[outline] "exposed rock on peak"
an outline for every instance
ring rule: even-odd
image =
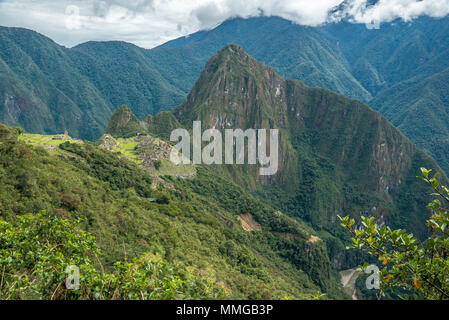
[[[112,115],[107,128],[106,133],[107,133],[115,137],[121,137],[126,138],[137,135],[137,134],[146,132],[144,122],[139,120],[134,114],[128,106],[122,105]]]

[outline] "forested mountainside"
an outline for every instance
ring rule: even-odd
[[[49,39],[30,30],[0,27],[0,120],[11,125],[19,125],[30,131],[38,133],[58,133],[67,129],[72,136],[95,140],[104,132],[110,115],[118,105],[127,104],[140,119],[163,110],[171,110],[183,101],[209,58],[227,43],[237,43],[257,59],[271,66],[282,76],[300,80],[310,86],[322,87],[361,100],[380,112],[415,143],[434,157],[445,171],[449,172],[448,119],[447,59],[449,26],[448,18],[436,19],[422,17],[411,22],[398,21],[381,25],[379,29],[368,29],[363,25],[344,22],[317,27],[303,27],[277,17],[245,19],[232,19],[209,31],[203,31],[171,41],[157,48],[146,50],[124,42],[89,42],[70,49],[58,45]]]
[[[90,43],[71,49],[60,46],[49,39],[35,32],[25,29],[0,27],[0,120],[6,123],[19,125],[29,132],[56,134],[67,129],[72,136],[93,140],[98,139],[104,131],[111,115],[116,106],[125,103],[133,106],[135,112],[142,117],[171,107],[179,103],[185,94],[169,80],[160,75],[154,65],[159,64],[148,57],[145,50],[124,42]]]
[[[89,42],[70,49],[58,45],[48,38],[30,30],[18,28],[0,28],[0,62],[2,80],[0,87],[0,120],[10,124],[17,124],[32,132],[41,133],[56,133],[67,128],[72,136],[96,140],[104,130],[111,114],[117,105],[128,104],[139,118],[165,110],[171,109],[183,101],[208,59],[229,42],[242,42],[251,39],[253,48],[267,48],[263,55],[268,56],[281,45],[300,41],[304,44],[301,50],[288,47],[281,52],[290,52],[288,57],[278,56],[276,66],[283,70],[292,70],[286,75],[304,80],[308,84],[324,87],[366,100],[370,98],[369,93],[362,89],[341,64],[343,58],[336,56],[334,48],[319,32],[309,28],[292,29],[282,43],[276,42],[270,47],[260,41],[267,41],[261,32],[253,32],[263,26],[274,34],[285,33],[285,25],[295,26],[285,20],[274,18],[272,22],[255,20],[254,30],[250,29],[233,39],[229,31],[238,20],[225,23],[221,35],[227,34],[232,38],[222,39],[201,47],[173,49],[161,48],[146,50],[124,42]]]
[[[237,45],[228,45],[211,58],[184,103],[174,110],[173,114],[184,127],[191,129],[193,120],[201,120],[203,130],[214,127],[218,129],[235,128],[276,128],[280,130],[279,171],[273,176],[259,176],[257,167],[249,165],[213,166],[214,170],[246,189],[251,190],[254,196],[294,218],[304,221],[319,233],[320,238],[325,239],[331,259],[338,268],[350,267],[354,262],[353,258],[345,255],[342,231],[335,219],[338,214],[366,215],[375,216],[391,225],[404,227],[423,238],[426,234],[425,221],[427,214],[421,209],[429,200],[425,191],[426,187],[416,178],[422,165],[441,171],[434,160],[416,147],[381,115],[362,103],[331,92],[329,90],[309,87],[299,81],[282,78],[270,67],[258,62]],[[162,133],[149,122],[138,120],[127,107],[121,107],[112,115],[108,133],[122,138],[147,133],[167,137],[166,132]],[[166,118],[170,119],[165,127],[176,128],[177,121],[164,112]]]
[[[433,156],[445,171],[449,172],[449,117],[449,88],[448,84],[449,60],[449,44],[447,40],[449,32],[449,18],[435,19],[423,17],[411,22],[396,21],[392,24],[382,24],[380,29],[369,30],[362,25],[342,24],[335,24],[324,27],[339,45],[351,67],[351,73],[374,98],[368,102],[370,106],[379,111],[417,145]]]
[[[19,215],[46,210],[50,215],[71,220],[82,218],[82,228],[96,236],[98,246],[104,254],[100,256],[101,264],[94,260],[98,268],[111,269],[114,263],[125,258],[131,259],[146,252],[161,255],[164,260],[184,270],[193,270],[223,288],[227,298],[274,299],[289,298],[308,299],[325,292],[327,298],[345,298],[336,270],[331,266],[324,242],[318,239],[311,228],[262,202],[240,187],[205,167],[198,167],[190,178],[177,178],[176,172],[164,169],[164,164],[152,171],[140,166],[138,142],[110,138],[99,145],[91,142],[73,140],[66,136],[47,136],[23,134],[16,128],[0,125],[0,178],[2,185],[0,197],[0,219],[13,223]],[[159,148],[160,142],[152,140],[153,144],[146,143],[142,148],[147,152],[150,145]],[[108,152],[111,142],[115,147]],[[152,161],[168,160],[162,157]]]
[[[447,96],[449,91],[447,77],[449,44],[447,40],[449,33],[449,18],[437,19],[422,17],[411,22],[396,21],[379,25],[380,29],[369,29],[365,25],[342,22],[315,28],[298,26],[284,19],[272,18],[235,19],[227,21],[213,30],[198,33],[168,42],[159,48],[173,48],[175,52],[197,57],[199,52],[207,52],[211,55],[227,43],[235,43],[240,45],[250,54],[274,68],[280,75],[303,81],[307,85],[326,88],[367,103],[373,108],[378,110],[416,144],[434,157],[445,171],[449,172],[449,148],[448,143],[449,113]]]

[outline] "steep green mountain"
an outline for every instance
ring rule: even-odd
[[[143,121],[138,119],[128,106],[124,105],[116,110],[112,115],[107,128],[106,129],[106,133],[118,138],[127,138],[141,134],[151,134],[168,140],[170,138],[170,134],[172,130],[180,127],[181,125],[173,114],[173,113],[167,111],[163,111],[154,116],[148,115]]]
[[[348,257],[343,258],[343,242],[336,219],[337,214],[373,215],[392,225],[405,227],[421,237],[427,233],[424,221],[426,216],[420,209],[428,200],[422,185],[417,178],[420,166],[436,168],[441,171],[435,161],[417,148],[382,116],[357,100],[352,100],[324,89],[309,87],[297,80],[284,79],[276,74],[273,69],[258,62],[236,45],[228,45],[210,60],[184,103],[174,110],[174,114],[185,127],[192,127],[192,120],[201,120],[203,128],[276,128],[280,129],[279,172],[271,177],[258,176],[256,168],[248,166],[217,166],[216,170],[228,176],[239,184],[253,190],[258,197],[294,217],[305,221],[313,228],[320,231],[320,236],[327,241],[329,252],[335,264],[340,267],[351,267],[352,260]]]
[[[234,43],[242,46],[245,50],[259,61],[271,66],[281,75],[290,78],[299,79],[309,86],[323,87],[367,102],[371,97],[370,93],[358,83],[349,71],[349,66],[342,52],[337,44],[328,40],[327,34],[318,28],[301,26],[281,18],[275,17],[259,17],[257,18],[245,19],[237,18],[226,21],[216,28],[206,32],[201,32],[168,42],[161,46],[150,51],[153,54],[163,49],[173,49],[162,51],[167,54],[171,52],[181,54],[189,61],[194,61],[200,58],[205,62],[208,58],[216,53],[220,48],[229,43]]]
[[[133,112],[141,119],[150,113],[154,114],[162,110],[166,110],[179,103],[185,96],[185,92],[180,90],[176,80],[180,75],[172,76],[163,72],[170,66],[170,61],[161,62],[149,56],[147,50],[125,42],[89,42],[75,47],[69,50],[70,57],[79,67],[80,73],[90,80],[101,93],[105,100],[114,106],[125,104],[133,107]]]
[[[156,113],[179,104],[186,94],[178,88],[176,80],[164,78],[159,72],[160,66],[149,57],[146,50],[124,42],[88,43],[70,49],[60,46],[49,39],[35,32],[25,29],[0,27],[0,121],[13,125],[19,125],[29,132],[55,134],[67,130],[73,136],[93,140],[98,139],[106,128],[109,118],[116,107],[123,104],[132,105],[135,113],[142,118],[150,113]]]
[[[449,33],[449,18],[437,19],[422,17],[411,22],[396,21],[389,24],[382,24],[380,29],[368,29],[362,24],[355,24],[344,22],[313,28],[299,26],[279,18],[232,19],[212,30],[198,33],[171,41],[152,51],[153,53],[166,48],[172,49],[174,54],[179,52],[194,59],[202,56],[204,51],[210,54],[227,43],[237,43],[257,59],[273,67],[280,75],[300,80],[309,85],[322,87],[360,99],[379,111],[414,142],[434,157],[445,171],[449,173],[449,164],[447,138],[447,128],[449,127],[448,104],[445,97],[448,90],[447,76],[449,44],[447,40]]]
[[[445,40],[449,32],[448,18],[437,19],[422,17],[411,22],[396,21],[389,24],[382,24],[379,29],[367,29],[364,25],[347,23],[332,24],[322,27],[326,33],[330,36],[329,41],[339,41],[339,46],[351,67],[350,71],[359,81],[374,96],[381,90],[400,82],[418,75],[425,77],[440,71],[448,66],[448,62],[444,57],[445,53],[449,48],[449,44]],[[374,86],[369,83],[375,83],[378,77],[378,85]]]
[[[110,134],[116,137],[129,138],[127,137],[135,136],[140,133],[147,133],[144,122],[139,120],[129,108],[128,106],[122,105],[112,115],[107,128],[106,133]]]
[[[325,31],[331,36],[330,41],[338,41],[341,49],[351,67],[350,71],[359,82],[372,94],[373,98],[368,104],[379,111],[414,142],[434,157],[445,171],[449,173],[449,148],[448,141],[449,113],[447,95],[449,91],[448,79],[449,55],[449,44],[447,40],[449,33],[449,18],[437,19],[422,17],[410,23],[398,21],[391,24],[382,24],[380,30],[368,30],[362,25],[355,25],[347,23],[334,24],[324,27]]]
[[[156,116],[149,115],[145,118],[144,123],[145,121],[146,126],[145,126],[149,133],[163,138],[167,140],[170,139],[170,135],[173,130],[181,127],[180,123],[173,114],[172,112],[166,111],[162,111],[155,115]]]
[[[416,76],[393,86],[380,92],[372,102],[372,105],[383,114],[398,128],[420,147],[432,155],[447,173],[449,169],[449,119],[447,115],[449,112],[449,67],[427,77],[420,76]]]
[[[29,30],[14,28],[0,28],[0,118],[5,123],[23,126],[27,131],[39,133],[60,133],[67,129],[71,135],[94,140],[103,133],[112,112],[118,105],[127,104],[141,121],[145,116],[174,108],[183,101],[209,58],[227,43],[237,43],[257,59],[272,67],[282,76],[300,80],[307,85],[323,87],[367,103],[380,112],[421,148],[434,157],[445,171],[449,172],[447,133],[449,123],[446,94],[447,88],[449,18],[437,19],[422,17],[411,22],[395,21],[370,30],[363,25],[344,22],[312,28],[297,25],[277,17],[259,17],[248,19],[232,19],[211,30],[203,31],[171,41],[157,48],[145,50],[123,42],[89,42],[70,49],[59,46],[49,39]]]
[[[38,133],[58,133],[67,129],[72,136],[95,140],[102,134],[114,107],[124,104],[129,105],[140,120],[148,115],[171,109],[183,101],[208,59],[227,43],[232,42],[243,44],[258,58],[276,67],[282,74],[303,80],[310,85],[326,87],[350,96],[368,100],[370,96],[347,71],[341,55],[336,53],[337,48],[326,40],[321,33],[311,28],[303,28],[282,19],[272,18],[272,20],[245,20],[239,19],[223,24],[212,38],[220,41],[208,41],[185,48],[158,48],[146,50],[124,42],[89,42],[70,49],[58,45],[49,39],[35,32],[26,29],[0,27],[0,96],[0,120],[8,124],[21,125],[28,131]],[[273,39],[269,39],[260,32],[261,28],[273,35]],[[273,46],[260,45],[262,41]],[[286,46],[281,52],[279,46]]]
[[[12,124],[20,124],[28,131],[39,133],[60,133],[67,129],[74,136],[92,139],[97,138],[103,131],[107,123],[108,118],[112,111],[111,105],[105,101],[101,94],[90,81],[78,72],[77,66],[71,61],[66,49],[58,45],[49,39],[35,32],[26,29],[8,28],[0,27],[0,121]]]

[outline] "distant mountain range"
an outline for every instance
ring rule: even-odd
[[[228,20],[213,30],[203,31],[171,41],[157,48],[147,50],[122,42],[89,42],[70,49],[58,45],[49,39],[32,31],[14,28],[0,28],[0,121],[10,124],[19,124],[29,132],[58,133],[67,129],[72,136],[94,140],[101,136],[114,109],[125,103],[140,119],[163,110],[170,110],[183,102],[208,59],[228,43],[237,43],[257,59],[272,67],[282,76],[300,80],[310,86],[322,87],[362,101],[377,109],[414,142],[436,158],[443,169],[449,172],[449,58],[449,18],[437,19],[423,17],[408,23],[399,21],[389,24],[382,24],[379,30],[345,22],[317,27],[303,27],[277,17]]]

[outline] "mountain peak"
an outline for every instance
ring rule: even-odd
[[[146,130],[142,126],[141,122],[135,115],[128,106],[122,105],[113,113],[111,117],[107,128],[106,133],[110,134],[115,137],[128,137],[136,135],[137,133],[141,133]]]
[[[206,64],[206,70],[207,72],[210,68],[215,69],[215,67],[220,65],[223,66],[232,64],[237,65],[241,65],[242,67],[257,66],[265,66],[247,53],[242,47],[236,44],[227,44],[212,57]],[[232,69],[227,69],[230,71]]]
[[[219,55],[232,55],[240,53],[247,55],[247,54],[241,46],[236,44],[231,43],[226,45],[216,54]]]
[[[246,128],[253,127],[257,128],[264,127],[273,127],[275,114],[281,115],[286,113],[280,112],[285,101],[283,96],[284,88],[284,80],[276,74],[272,68],[266,66],[251,56],[240,46],[233,44],[228,44],[219,51],[207,62],[203,71],[188,96],[186,101],[175,110],[176,117],[189,127],[193,120],[200,119],[208,126],[222,128],[229,127]]]
[[[138,120],[137,118],[130,108],[126,105],[122,105],[116,109],[113,114],[111,118],[111,120],[116,119],[114,120],[118,120],[122,123],[120,124],[129,123],[127,122]]]
[[[301,177],[297,167],[290,165],[302,157],[309,159],[316,157],[317,168],[321,165],[322,159],[326,159],[345,172],[351,169],[346,178],[358,180],[357,188],[365,192],[373,192],[377,194],[387,194],[400,187],[406,176],[415,174],[409,170],[414,157],[422,157],[421,153],[379,114],[360,102],[334,93],[326,89],[308,87],[298,80],[285,79],[276,74],[272,69],[255,60],[240,47],[235,45],[227,45],[209,60],[185,102],[174,111],[176,117],[186,127],[190,128],[194,120],[201,120],[202,128],[229,129],[282,129],[279,145],[279,171],[271,180],[264,178],[263,183],[283,183],[292,192],[299,186]],[[367,179],[355,178],[361,172]],[[310,150],[310,156],[304,156],[305,149]],[[435,162],[428,167],[436,167]]]
[[[152,135],[166,139],[169,139],[171,131],[181,126],[180,124],[172,113],[167,111],[163,111],[154,116],[150,114],[143,121],[138,119],[137,117],[128,106],[122,105],[112,114],[106,132],[116,138],[128,138],[139,134],[146,135]]]

